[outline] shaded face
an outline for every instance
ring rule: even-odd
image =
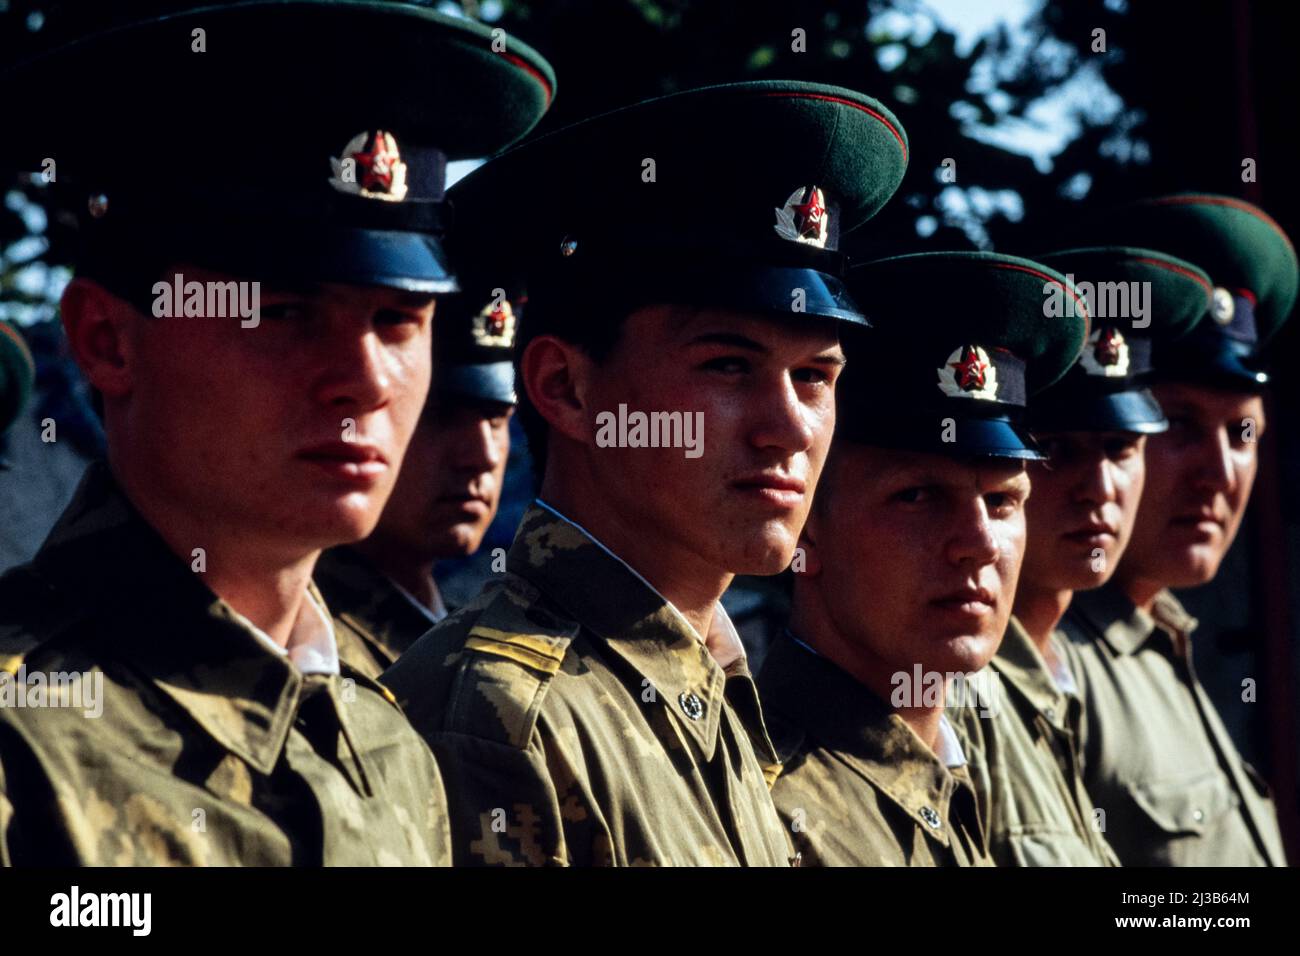
[[[376,543],[407,560],[423,562],[471,554],[477,550],[497,511],[510,447],[509,422],[514,406],[498,402],[472,400],[435,394],[431,397],[408,448],[395,487],[375,532]]]
[[[261,283],[259,323],[246,329],[239,318],[133,316],[126,334],[133,365],[131,391],[121,409],[133,440],[113,454],[147,457],[148,493],[210,525],[297,552],[364,538],[372,530],[389,495],[427,393],[430,378],[432,297],[394,290],[333,284],[288,289]],[[170,271],[183,273],[186,282],[233,281],[237,279],[186,265]]]
[[[1190,587],[1210,581],[1240,528],[1257,470],[1257,443],[1265,428],[1263,404],[1260,396],[1178,383],[1164,383],[1152,388],[1171,424],[1168,432],[1150,437],[1146,450],[1147,478],[1132,540],[1122,566],[1124,577],[1141,577],[1171,587]]]
[[[855,646],[862,668],[883,677],[921,665],[927,672],[966,673],[982,668],[995,654],[1009,617],[1026,540],[1024,509],[1030,482],[1021,464],[1004,461],[981,463],[935,455],[870,448],[845,442],[836,446],[825,488],[809,522],[809,546],[815,549],[819,574],[813,582],[837,632]]]
[[[1029,465],[1033,494],[1026,510],[1028,542],[1021,586],[1043,590],[1080,590],[1098,587],[1110,578],[1131,536],[1141,496],[1145,472],[1143,454],[1145,437],[1134,433],[1116,432],[1047,432],[1036,436],[1051,460]]]
[[[779,319],[731,312],[650,307],[628,316],[617,348],[595,369],[587,401],[593,416],[593,445],[587,455],[597,486],[608,491],[615,513],[626,517],[628,527],[653,527],[711,566],[725,572],[769,574],[782,570],[791,560],[831,439],[835,418],[834,385],[844,360],[832,323]],[[681,413],[680,422],[693,430],[696,447],[602,447],[601,422],[618,415],[620,403],[630,412]]]

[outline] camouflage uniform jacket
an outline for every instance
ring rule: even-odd
[[[1093,804],[1083,785],[1076,754],[1076,731],[1080,718],[1080,699],[1060,689],[1043,657],[1019,621],[1011,617],[1006,635],[990,667],[997,680],[992,686],[992,699],[962,700],[947,711],[971,740],[970,769],[988,835],[990,852],[999,866],[1116,866],[1120,864],[1098,828],[1093,826]]]
[[[342,546],[326,550],[319,558],[313,576],[334,617],[340,659],[374,680],[441,618],[422,606],[355,549]]]
[[[32,562],[0,577],[0,862],[17,865],[292,864],[447,864],[450,854],[444,796],[433,757],[382,686],[344,667],[341,674],[305,673],[264,645],[136,513],[103,467],[92,465],[75,497]],[[79,674],[80,687],[64,683],[57,706],[33,706],[36,690]],[[82,705],[96,686],[99,716]]]
[[[1106,813],[1107,837],[1125,866],[1244,865],[1286,865],[1276,813],[1263,778],[1242,759],[1193,668],[1190,635],[1197,623],[1168,590],[1158,594],[1150,615],[1136,607],[1115,584],[1077,594],[1060,626],[1068,638],[1060,643],[1085,702],[1079,743],[1086,789]]]
[[[789,845],[772,802],[756,746],[774,763],[752,681],[745,672],[726,676],[687,621],[634,571],[578,527],[539,503],[526,512],[507,557],[506,575],[416,643],[383,677],[434,750],[448,782],[455,863],[478,865],[788,865]]]
[[[786,635],[775,642],[763,664],[758,683],[782,767],[772,791],[779,811],[790,828],[803,866],[990,866],[971,780],[964,766],[948,767],[882,699],[838,667]]]

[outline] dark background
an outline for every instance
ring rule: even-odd
[[[942,2],[719,0],[466,0],[429,5],[501,25],[548,56],[560,79],[556,103],[539,132],[650,96],[710,83],[780,77],[831,82],[862,90],[889,104],[909,132],[912,164],[897,197],[845,246],[861,256],[946,248],[1033,252],[1047,236],[1068,238],[1070,224],[1089,208],[1147,195],[1190,189],[1234,195],[1261,204],[1293,237],[1300,227],[1296,131],[1297,56],[1288,2],[1186,2],[1175,5],[1125,0]],[[1202,623],[1196,639],[1197,670],[1243,751],[1274,784],[1292,859],[1300,853],[1296,696],[1300,615],[1300,445],[1300,378],[1289,373],[1300,338],[1295,322],[1274,343],[1274,380],[1260,474],[1246,526],[1214,583],[1179,595]],[[8,438],[9,469],[0,472],[0,569],[29,557],[71,493],[85,458],[97,451],[102,438],[64,353],[53,306],[66,275],[65,228],[44,213],[40,185],[17,181],[0,185],[0,317],[17,322],[39,357],[38,395]],[[118,19],[180,6],[176,1],[78,3],[0,0],[0,63]],[[517,436],[505,503],[480,557],[508,542],[530,490],[521,435]],[[727,601],[759,634],[752,581]],[[48,416],[59,422],[59,442],[40,443],[38,421]],[[449,567],[452,591],[473,579],[473,564]],[[1258,681],[1257,702],[1241,702],[1242,680]],[[940,181],[943,159],[956,160],[956,182]],[[806,30],[806,52],[791,51],[793,29]],[[1243,181],[1242,161],[1256,160],[1256,181]],[[1105,53],[1092,50],[1096,29],[1105,30]]]

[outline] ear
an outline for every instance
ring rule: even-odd
[[[592,429],[592,418],[587,409],[588,395],[594,367],[594,361],[578,346],[551,335],[541,335],[529,342],[520,361],[520,369],[524,389],[536,410],[546,422],[560,434],[574,441],[586,443]]]
[[[123,397],[131,392],[131,367],[128,325],[134,318],[134,308],[91,279],[74,278],[66,287],[61,300],[60,315],[73,356],[89,383],[107,399]]]

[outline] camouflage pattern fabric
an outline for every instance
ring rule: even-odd
[[[774,644],[760,672],[758,686],[783,768],[773,787],[773,796],[805,866],[990,866],[975,795],[966,767],[946,768],[934,753],[886,703],[844,671],[785,635]]]
[[[434,615],[421,607],[380,570],[353,548],[342,546],[323,551],[313,572],[313,578],[324,597],[335,621],[340,659],[374,680],[435,623]]]
[[[345,667],[341,675],[303,673],[263,644],[133,510],[103,466],[91,466],[77,494],[34,560],[0,578],[0,863],[20,865],[226,865],[447,864],[450,850],[443,790],[433,758],[382,686]]]
[[[1194,671],[1190,636],[1197,623],[1168,590],[1158,594],[1150,615],[1135,607],[1119,588],[1110,583],[1094,591],[1078,592],[1060,625],[1067,638],[1059,643],[1078,684],[1084,705],[1079,744],[1086,788],[1106,816],[1107,838],[1125,866],[1182,866],[1285,865],[1285,855],[1275,809],[1263,778],[1241,757]]]
[[[790,848],[772,802],[754,742],[764,747],[766,763],[774,763],[752,681],[740,667],[728,678],[685,619],[628,567],[573,524],[536,504],[526,512],[507,557],[507,572],[470,603],[424,636],[384,676],[414,724],[431,744],[446,777],[451,807],[455,863],[474,865],[789,865]]]
[[[1047,664],[1020,622],[1013,616],[998,652],[990,666],[997,679],[990,686],[991,695],[975,700],[963,700],[948,709],[949,718],[964,730],[972,745],[968,754],[972,779],[988,834],[989,850],[998,866],[1116,866],[1120,864],[1093,818],[1093,803],[1084,788],[1076,754],[1076,732],[1080,718],[1080,700],[1059,689]]]

